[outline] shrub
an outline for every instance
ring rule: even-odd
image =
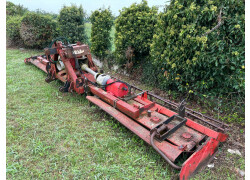
[[[22,44],[22,41],[20,35],[20,27],[21,25],[22,17],[18,16],[12,16],[11,18],[10,16],[6,22],[6,33],[8,38],[11,42],[12,45],[18,45]]]
[[[15,4],[9,1],[7,1],[6,4],[6,14],[8,19],[8,16],[22,16],[27,12],[28,12],[27,8],[24,8],[22,5],[18,4],[20,5],[15,5]]]
[[[44,15],[39,14],[32,12],[28,12],[30,13],[25,14],[21,22],[20,34],[22,39],[23,40],[25,45],[29,47],[39,48],[43,48],[49,44],[56,35],[56,21],[52,20],[51,17]]]
[[[48,16],[55,20],[57,20],[58,16],[59,15],[54,13],[43,11],[45,10],[37,9],[35,12],[35,13]]]
[[[87,39],[85,34],[84,21],[85,14],[83,11],[83,9],[81,5],[78,9],[78,7],[74,5],[68,7],[66,6],[64,6],[61,10],[59,15],[58,18],[60,33],[61,36],[68,38],[71,43],[74,43],[78,41],[85,42],[86,44]]]
[[[116,28],[115,37],[115,46],[116,50],[115,50],[119,64],[123,64],[125,60],[125,52],[129,46],[135,49],[134,52],[135,57],[133,59],[134,62],[138,62],[142,59],[149,54],[149,50],[153,35],[154,31],[154,24],[156,23],[157,15],[157,8],[150,8],[147,3],[148,2],[144,0],[139,4],[135,4],[137,3],[132,4],[129,8],[123,8],[115,22],[115,30]]]
[[[156,32],[153,38],[153,42],[151,46],[151,50],[152,66],[157,73],[155,77],[159,82],[159,86],[163,89],[173,89],[182,92],[212,92],[215,94],[224,94],[230,92],[240,92],[244,93],[244,74],[245,76],[244,67],[245,60],[244,55],[245,47],[244,42],[245,34],[244,29],[245,25],[244,4],[243,0],[238,1],[230,0],[223,1],[215,0],[205,0],[199,1],[185,0],[171,1],[170,6],[165,9],[164,13],[160,14],[156,27]],[[222,24],[218,25],[220,21]]]
[[[100,9],[93,12],[90,17],[90,20],[92,24],[91,31],[91,51],[98,57],[102,59],[106,57],[108,53],[108,52],[111,48],[111,38],[110,33],[113,23],[113,18],[110,9]]]

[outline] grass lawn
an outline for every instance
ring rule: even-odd
[[[7,49],[7,115],[6,130],[7,136],[6,159],[7,157],[6,171],[8,179],[119,179],[170,179],[174,176],[178,176],[178,171],[174,170],[149,146],[139,138],[97,107],[93,106],[89,106],[88,101],[82,96],[74,94],[58,92],[58,88],[62,85],[59,81],[54,81],[48,84],[44,81],[46,74],[34,66],[24,64],[23,60],[27,57],[44,53],[42,52],[27,50]],[[195,178],[198,179],[216,179],[219,177],[231,179],[237,178],[237,176],[227,164],[223,164],[215,169],[211,170],[207,168]],[[236,156],[234,163],[235,167],[244,168],[244,159]]]

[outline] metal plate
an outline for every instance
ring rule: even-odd
[[[189,151],[205,137],[205,135],[198,132],[190,128],[185,125],[183,126],[182,126],[167,138],[167,140],[179,147],[185,150]],[[143,113],[135,120],[144,126],[150,129],[150,130],[154,128],[160,124],[164,121],[168,119],[170,117],[161,114],[157,112],[152,110],[151,117],[148,117],[146,112]],[[180,122],[176,120],[174,120],[166,126],[170,129],[171,129]],[[144,105],[139,103],[139,102],[132,100],[131,99],[129,103],[132,105],[135,104],[140,107]],[[188,139],[183,137],[183,133],[187,133],[191,135],[193,137]],[[159,122],[158,120],[157,123],[153,123],[155,122],[151,120],[154,116],[155,117],[159,118]]]

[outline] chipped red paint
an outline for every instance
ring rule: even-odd
[[[150,120],[154,123],[159,123],[161,121],[160,118],[159,118],[155,116],[151,117]]]
[[[180,174],[180,179],[182,180],[186,180],[190,179],[190,177],[194,176],[195,173],[202,168],[204,168],[210,161],[214,156],[217,151],[217,150],[219,143],[220,142],[215,139],[211,138],[209,138],[203,146],[195,152],[183,163],[182,168]]]
[[[204,126],[195,122],[188,118],[187,119],[186,126],[188,126],[210,137],[214,138],[219,141],[222,142],[223,142],[227,139],[228,135],[223,133],[218,132]],[[170,110],[164,107],[157,104],[156,103],[156,108],[157,106],[158,110],[159,113],[167,115],[169,117],[170,117],[177,113]],[[149,103],[152,102],[147,99],[145,99],[143,100]],[[143,98],[139,97],[137,97],[141,99]]]
[[[184,138],[189,140],[193,137],[192,134],[191,134],[187,132],[183,133],[181,136]]]
[[[123,101],[117,98],[109,93],[106,92],[100,88],[91,85],[89,86],[91,91],[91,92],[99,97],[109,104],[116,106],[117,109],[121,110],[127,115],[135,119],[135,118],[139,117],[139,111],[138,109]]]
[[[141,138],[142,139],[149,144],[150,144],[150,131],[145,128],[134,121],[133,120],[122,113],[103,101],[92,96],[87,96],[86,98],[93,103],[98,106],[116,119],[126,127]],[[166,141],[165,141],[161,143],[160,142],[156,142],[156,146],[167,156],[168,156],[171,161],[174,161],[182,152],[177,147]]]
[[[46,63],[45,62],[47,61],[45,58],[43,62],[43,58],[41,56],[39,57],[38,58],[33,60],[32,58],[27,58],[25,59],[25,63],[32,63],[33,64],[42,70],[46,73],[47,73],[46,68]]]

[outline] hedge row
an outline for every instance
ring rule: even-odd
[[[150,46],[154,32],[154,25],[156,24],[157,16],[157,8],[150,8],[147,3],[148,2],[144,0],[138,4],[134,3],[128,8],[123,8],[115,22],[115,30],[116,28],[115,37],[115,52],[117,59],[117,63],[121,64],[125,63],[126,59],[125,58],[125,52],[129,47],[134,48],[134,55],[133,62],[138,63],[146,57],[149,54]]]
[[[125,52],[128,47],[135,48],[135,55],[134,62],[141,62],[143,73],[142,80],[166,90],[173,90],[184,93],[186,92],[199,94],[200,93],[210,93],[211,95],[226,94],[230,92],[234,92],[244,94],[245,80],[245,59],[244,55],[245,51],[245,34],[244,30],[245,26],[245,9],[244,0],[227,0],[223,1],[215,0],[199,0],[194,1],[190,0],[173,0],[157,17],[154,8],[149,8],[146,1],[139,4],[134,4],[129,7],[122,10],[115,23],[116,32],[115,37],[116,56],[117,63],[123,64],[125,60]],[[156,16],[158,19],[156,23]]]
[[[78,41],[87,43],[86,42],[87,40],[87,38],[85,34],[84,22],[85,14],[81,5],[78,7],[74,5],[68,7],[66,6],[64,6],[61,10],[59,14],[58,19],[60,35],[68,38],[70,42],[74,43]]]
[[[45,47],[51,42],[54,37],[56,37],[56,23],[51,17],[43,15],[38,14],[33,12],[29,12],[22,18],[20,30],[20,35],[22,39],[27,47],[41,48]]]
[[[145,0],[138,4],[133,4],[128,8],[123,8],[115,22],[115,52],[116,62],[120,64],[124,64],[126,60],[125,52],[129,48],[133,49],[133,56],[132,60],[136,65],[141,64],[143,71],[142,77],[144,82],[153,83],[162,89],[167,90],[175,90],[179,92],[225,94],[231,92],[235,92],[244,94],[245,80],[245,59],[244,55],[245,51],[245,17],[244,0],[227,0],[223,1],[217,0],[172,0],[169,6],[167,6],[162,13],[157,14],[157,8],[150,8]],[[80,41],[86,42],[86,37],[84,31],[84,13],[82,7],[70,6],[72,7],[63,7],[58,18],[58,26],[54,19],[42,14],[29,16],[27,13],[23,18],[10,19],[7,23],[7,35],[14,39],[21,36],[25,44],[40,47],[50,41],[53,36],[58,33],[69,38],[71,42]],[[92,51],[98,56],[103,58],[107,56],[107,51],[110,47],[110,30],[112,23],[112,19],[110,10],[94,11],[90,18],[92,25],[91,39],[92,45]],[[19,35],[17,29],[21,27]],[[21,21],[21,26],[17,23]]]
[[[8,36],[10,41],[12,44],[13,45],[23,44],[23,42],[20,35],[20,30],[22,18],[21,16],[11,16],[13,17],[9,17],[6,23],[7,29],[6,27],[6,32]]]
[[[7,1],[6,4],[6,12],[7,18],[11,16],[23,16],[27,11],[28,13],[28,9],[23,7],[22,5],[15,5],[14,3]]]
[[[35,48],[43,48],[49,45],[53,38],[60,36],[66,37],[73,43],[79,41],[87,43],[87,40],[85,35],[84,20],[85,14],[81,6],[78,8],[77,6],[73,5],[69,7],[64,6],[61,10],[59,16],[55,19],[55,15],[39,11],[35,12],[30,12],[25,9],[20,5],[15,5],[11,2],[7,2],[7,25],[6,30],[8,39],[10,40],[12,45],[19,45],[23,43],[26,47]]]
[[[156,26],[156,30],[150,52],[151,62],[153,68],[156,74],[152,77],[151,81],[158,81],[158,85],[164,90],[173,89],[182,92],[213,92],[217,94],[233,92],[237,92],[244,93],[245,74],[244,70],[245,56],[244,58],[245,48],[244,41],[245,37],[244,26],[245,28],[244,4],[243,0],[236,1],[232,0],[221,1],[217,0],[212,1],[208,0],[196,1],[188,0],[171,1],[170,6],[166,8],[164,12],[159,15],[159,19]],[[146,76],[152,75],[152,72],[145,72]]]
[[[111,12],[110,9],[100,9],[93,12],[90,17],[90,20],[92,24],[91,31],[91,50],[95,55],[101,59],[106,58],[108,54],[108,53],[111,49],[111,38],[110,33],[113,23],[113,17]]]

